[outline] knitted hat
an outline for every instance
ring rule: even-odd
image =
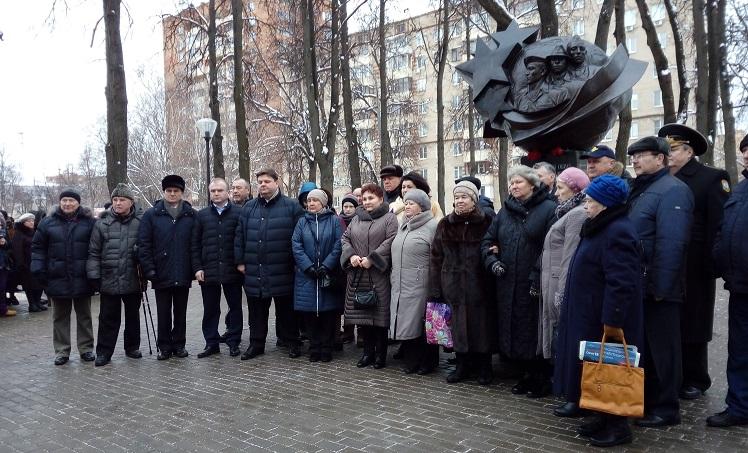
[[[429,211],[431,208],[431,201],[427,193],[417,188],[415,188],[407,191],[404,197],[404,202],[410,200],[414,202],[420,206],[422,211]]]
[[[515,176],[519,176],[527,180],[529,183],[535,187],[540,187],[541,181],[535,170],[527,166],[523,165],[518,165],[513,167],[508,170],[507,179],[509,181]]]
[[[112,199],[115,197],[121,197],[131,199],[129,200],[134,201],[134,195],[132,191],[127,184],[122,183],[118,183],[114,190],[112,191],[110,199]]]
[[[404,172],[402,166],[395,164],[394,165],[384,166],[380,171],[380,178],[391,176],[402,177]]]
[[[32,220],[36,219],[35,218],[34,214],[30,213],[23,213],[16,221],[16,223],[21,224],[30,219]]]
[[[471,197],[474,202],[477,203],[479,192],[475,185],[469,181],[463,180],[456,184],[453,190],[453,195],[458,193],[462,193],[466,194]]]
[[[567,185],[574,193],[578,193],[585,189],[589,184],[590,180],[586,173],[578,168],[574,167],[569,167],[563,171],[558,175],[557,179]]]
[[[611,207],[625,203],[627,199],[629,188],[627,183],[621,178],[608,174],[604,174],[595,178],[587,187],[585,191],[586,195],[607,207]]]
[[[309,191],[307,195],[307,199],[311,198],[315,198],[321,202],[323,207],[327,206],[328,204],[328,197],[326,193],[321,189],[314,189],[310,191]]]
[[[348,202],[349,203],[353,204],[354,207],[358,207],[359,203],[357,198],[353,193],[349,193],[344,196],[341,202],[341,206]]]
[[[184,192],[186,185],[185,180],[181,176],[177,175],[168,175],[163,178],[161,183],[163,192],[168,188],[176,188]]]
[[[412,171],[407,174],[403,176],[401,182],[408,180],[412,182],[415,186],[417,188],[423,191],[427,194],[431,192],[430,187],[427,181],[419,172]]]
[[[738,150],[742,152],[742,150],[746,147],[748,147],[748,135],[746,135],[740,142]]]
[[[627,152],[628,155],[633,155],[637,153],[648,151],[658,154],[664,154],[665,156],[669,156],[670,150],[670,144],[666,139],[659,137],[649,136],[641,139],[629,146]]]
[[[59,200],[61,200],[66,197],[72,198],[76,199],[80,204],[81,200],[81,197],[77,190],[76,190],[72,188],[69,188],[62,191],[59,196]]]

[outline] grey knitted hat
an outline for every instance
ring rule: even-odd
[[[427,211],[431,210],[431,201],[428,195],[422,190],[415,188],[408,190],[404,197],[404,201],[408,201],[410,200],[414,202],[420,206],[422,211]]]
[[[118,183],[112,192],[110,199],[112,199],[115,197],[120,197],[127,198],[134,201],[134,194],[127,184],[122,183]]]

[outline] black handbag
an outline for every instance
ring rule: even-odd
[[[372,281],[371,275],[367,273],[370,287],[368,290],[360,290],[359,286],[363,270],[361,270],[358,275],[353,284],[353,291],[354,307],[358,309],[372,309],[378,305],[378,297]]]

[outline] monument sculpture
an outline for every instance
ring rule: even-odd
[[[578,37],[553,37],[537,40],[538,27],[520,27],[514,20],[507,29],[477,40],[474,58],[456,67],[472,88],[474,105],[485,121],[483,137],[497,137],[508,136],[516,145],[525,149],[534,160],[590,148],[599,143],[613,125],[623,107],[630,101],[632,88],[645,72],[646,62],[630,59],[624,47],[619,45],[609,57],[602,49]]]

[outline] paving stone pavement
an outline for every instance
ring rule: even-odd
[[[187,333],[188,358],[158,362],[149,355],[144,331],[141,346],[145,358],[136,360],[124,357],[121,332],[117,350],[108,366],[98,368],[79,360],[74,346],[69,364],[53,367],[51,311],[28,314],[21,293],[17,317],[0,319],[0,379],[3,383],[0,399],[0,452],[228,452],[235,451],[266,452],[449,452],[528,451],[571,452],[596,450],[573,431],[580,421],[556,418],[550,411],[559,402],[551,398],[535,400],[509,393],[514,381],[502,380],[486,388],[473,382],[449,385],[443,381],[449,369],[444,354],[439,371],[431,376],[404,375],[391,357],[387,368],[380,370],[355,368],[361,351],[351,344],[330,363],[309,363],[306,356],[293,360],[275,346],[275,338],[269,338],[266,354],[248,362],[230,356],[223,345],[221,355],[198,360],[195,356],[204,347],[200,327],[202,308],[197,287],[190,292]],[[706,429],[704,417],[722,409],[725,392],[727,293],[719,290],[714,340],[711,344],[711,371],[715,384],[701,400],[682,403],[683,424],[665,429],[634,428],[634,444],[613,451],[748,452],[748,428]],[[96,329],[99,301],[94,297],[93,308]],[[155,303],[151,292],[151,303],[155,318]],[[248,332],[242,337],[247,345]]]

